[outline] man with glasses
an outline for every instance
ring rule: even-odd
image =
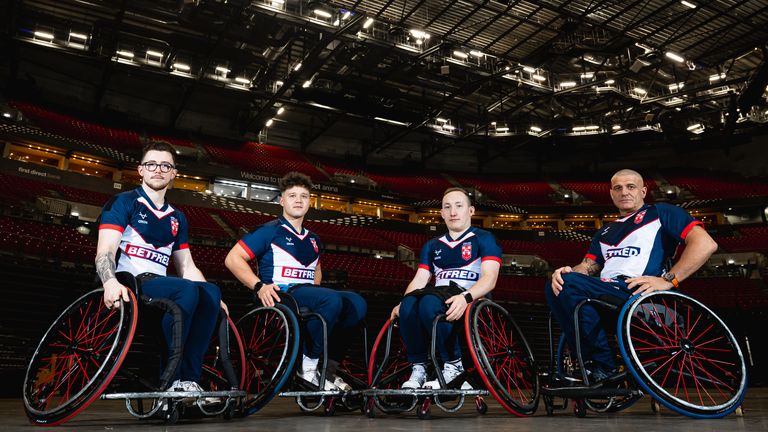
[[[222,302],[219,288],[206,280],[193,261],[188,244],[188,224],[185,215],[166,202],[165,193],[177,173],[173,146],[164,142],[155,142],[145,146],[138,172],[142,179],[141,187],[116,195],[104,206],[101,216],[95,264],[104,289],[104,304],[110,308],[119,308],[122,301],[129,301],[127,290],[115,277],[116,272],[127,271],[142,281],[141,292],[153,298],[167,298],[177,304],[182,312],[182,358],[169,391],[203,391],[199,384],[204,356],[212,336]],[[172,316],[166,312],[162,324],[169,352],[173,350],[173,340],[171,330]],[[165,273],[172,257],[179,277],[168,277]]]

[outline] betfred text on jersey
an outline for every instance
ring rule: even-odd
[[[638,256],[640,253],[640,248],[637,247],[627,246],[628,247],[609,249],[606,252],[606,259],[614,258],[618,257],[620,258],[624,258]]]
[[[456,269],[449,270],[443,270],[436,273],[436,279],[447,280],[456,279],[469,280],[473,281],[478,279],[478,273],[473,271]]]
[[[154,250],[135,245],[128,244],[125,249],[126,255],[139,258],[144,259],[160,264],[164,266],[168,266],[170,258],[170,256],[156,251]]]
[[[299,268],[283,267],[282,276],[286,278],[290,278],[308,280],[314,280],[314,276],[315,272],[313,269],[305,269]]]

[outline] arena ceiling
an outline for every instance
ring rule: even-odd
[[[523,148],[535,149],[545,140],[621,139],[624,135],[656,133],[659,142],[701,139],[708,136],[728,137],[757,129],[768,120],[766,93],[768,74],[768,1],[512,0],[369,0],[341,1],[269,0],[163,0],[159,1],[29,0],[5,2],[5,76],[10,84],[9,97],[19,88],[43,99],[56,100],[96,114],[116,112],[160,126],[232,137],[259,137],[267,142],[284,143],[309,151],[332,136],[340,147],[355,146],[363,156],[384,152],[407,141],[423,161],[454,146],[465,146],[485,155]]]

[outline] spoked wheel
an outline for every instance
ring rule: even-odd
[[[410,376],[411,366],[407,358],[405,346],[400,336],[396,321],[388,320],[381,329],[374,343],[368,367],[369,387],[380,389],[400,389],[402,385]],[[382,411],[390,413],[397,413],[412,410],[416,405],[418,399],[414,396],[372,396],[371,398]]]
[[[222,312],[220,322],[204,357],[203,372],[201,379],[201,384],[204,389],[211,391],[224,391],[239,388],[245,381],[245,353],[241,338],[236,326],[229,316]]]
[[[620,349],[632,374],[644,390],[666,407],[681,414],[699,418],[720,418],[733,412],[742,402],[746,389],[746,368],[740,347],[730,331],[720,318],[700,302],[677,292],[663,291],[634,297],[623,306],[618,325]]]
[[[290,377],[297,356],[299,352],[299,326],[295,314],[290,310],[281,304],[277,304],[273,307],[260,307],[251,311],[238,321],[236,326],[239,330],[243,341],[245,365],[245,377],[241,387],[247,392],[247,399],[245,403],[245,415],[249,415],[261,409],[278,394],[283,386]]]
[[[54,322],[45,334],[32,357],[24,379],[23,398],[27,415],[33,423],[43,425],[54,425],[62,423],[78,414],[102,393],[115,375],[127,353],[135,331],[137,317],[136,298],[129,289],[130,301],[122,303],[120,308],[107,309],[103,302],[103,289],[97,289],[82,296],[67,308]]]
[[[492,301],[481,299],[472,304],[465,314],[465,326],[469,348],[474,362],[488,390],[501,405],[511,413],[520,416],[532,415],[536,409],[540,392],[540,384],[531,349],[517,325],[506,310]]]

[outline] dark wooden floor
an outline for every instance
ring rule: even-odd
[[[328,432],[430,431],[434,430],[500,432],[543,432],[548,431],[571,432],[591,431],[608,432],[617,431],[669,432],[694,431],[698,432],[721,431],[768,431],[768,388],[749,389],[744,404],[744,416],[732,415],[720,420],[696,420],[676,414],[663,408],[658,415],[650,410],[650,399],[645,397],[628,410],[612,414],[590,414],[584,419],[575,418],[570,408],[547,417],[541,404],[535,416],[520,419],[509,414],[493,401],[489,401],[489,412],[483,416],[477,414],[471,401],[459,412],[450,414],[433,407],[431,420],[419,420],[414,412],[397,415],[383,415],[379,413],[376,418],[370,419],[359,413],[338,413],[332,417],[326,417],[319,413],[301,413],[292,399],[276,399],[260,412],[249,417],[225,421],[220,418],[181,420],[177,425],[168,426],[158,422],[137,420],[129,415],[122,402],[108,401],[97,401],[76,417],[63,425],[44,430],[92,431],[215,431]],[[20,399],[0,399],[0,430],[43,430],[28,424]]]

